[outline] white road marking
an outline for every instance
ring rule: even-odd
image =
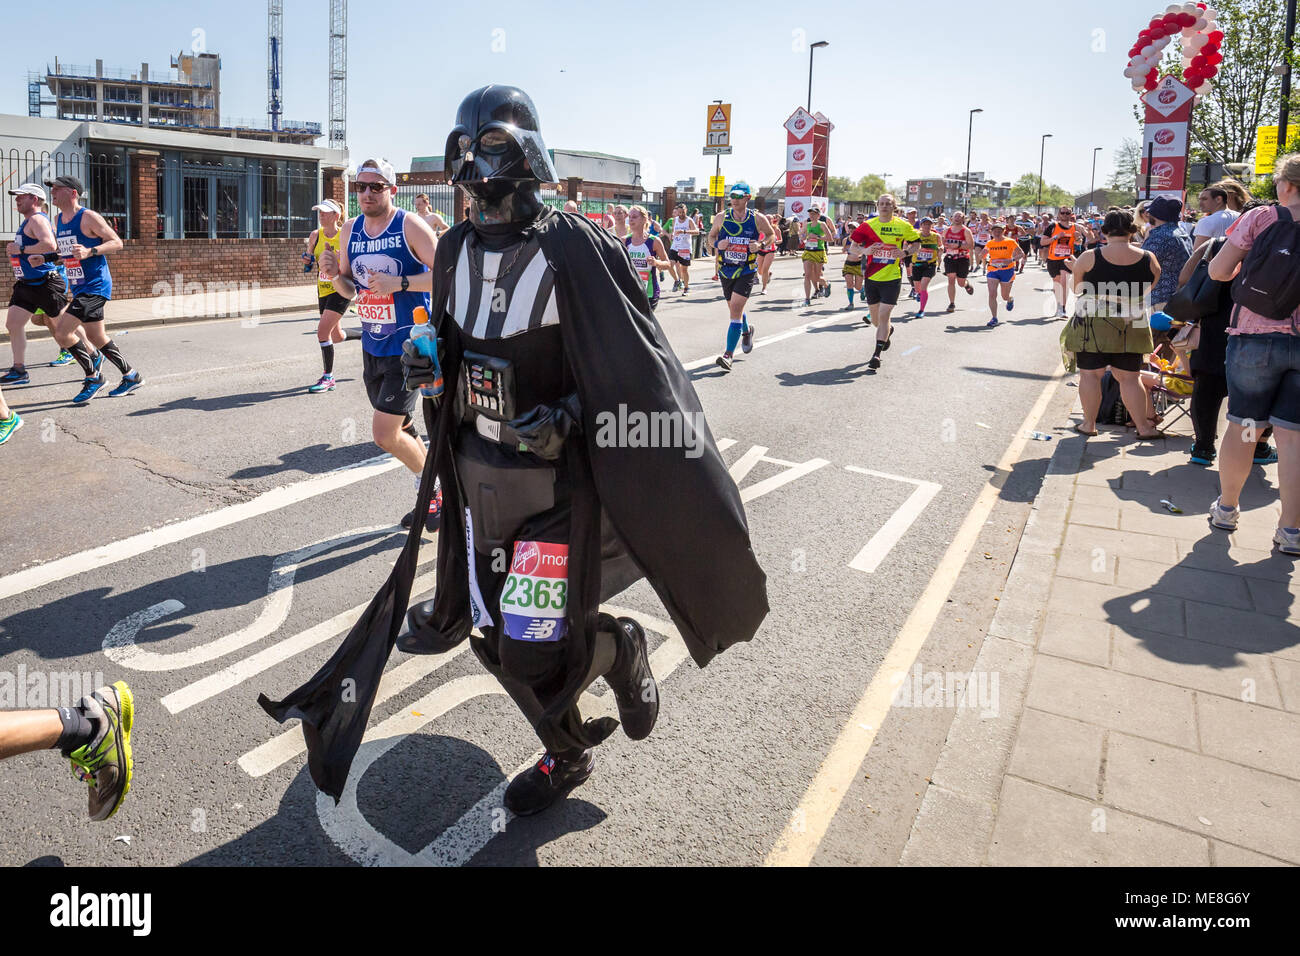
[[[183,610],[185,606],[179,601],[169,600],[132,615],[115,625],[103,640],[103,654],[116,664],[140,671],[164,671],[180,669],[216,659],[257,641],[278,630],[289,615],[297,569],[302,562],[323,551],[386,531],[399,529],[381,525],[360,529],[308,545],[276,557],[269,575],[267,601],[255,620],[248,626],[194,648],[171,653],[158,653],[144,649],[135,643],[139,631],[160,618]]]
[[[357,802],[357,788],[367,769],[409,734],[414,733],[461,704],[480,696],[505,693],[493,676],[484,675],[459,678],[443,685],[366,732],[337,807],[325,793],[317,793],[317,814],[326,833],[345,854],[364,866],[407,866],[460,865],[473,858],[497,833],[492,823],[511,818],[501,803],[506,786],[519,773],[531,767],[541,755],[539,750],[418,853],[411,854],[374,828],[361,812]],[[677,629],[670,623],[647,614],[609,605],[602,609],[613,615],[629,617],[668,637],[651,656],[650,665],[660,686],[689,655]],[[599,698],[585,693],[579,702],[585,717],[612,714],[616,707],[609,693]]]
[[[941,485],[932,482],[901,477],[854,466],[846,466],[846,470],[862,474],[915,485],[916,489],[902,505],[873,536],[849,564],[850,569],[873,574],[881,563],[910,527],[928,504],[941,489]]]
[[[729,473],[733,481],[738,485],[758,463],[768,451],[768,447],[760,446],[751,446],[737,461],[730,466]]]
[[[791,817],[789,822],[765,861],[765,865],[808,866],[875,740],[876,730],[883,724],[892,706],[895,676],[911,669],[998,498],[1002,486],[1029,440],[1024,434],[1034,427],[1045,411],[1064,373],[1059,364],[1012,440],[940,562],[921,597],[913,609]]]
[[[756,339],[753,346],[755,350],[798,335],[829,325],[844,321],[844,316],[836,315],[808,323],[798,327],[760,339]],[[717,356],[710,356],[682,364],[687,372],[715,364]]]
[[[741,490],[741,501],[748,503],[816,470],[830,463],[825,459],[815,458],[803,463],[791,463],[764,457],[759,460],[786,466],[786,470],[780,474],[767,478]]]
[[[289,485],[273,489],[251,500],[138,534],[115,542],[26,569],[0,578],[0,600],[92,570],[96,570],[143,553],[280,509],[379,475],[401,466],[400,462],[385,454]]]
[[[367,601],[237,662],[163,697],[160,702],[173,715],[227,690],[305,650],[339,635],[354,625],[369,605]],[[436,575],[431,572],[415,579],[411,594],[416,595],[432,589]]]
[[[471,645],[466,641],[446,653],[413,657],[383,674],[374,702],[376,707],[405,690],[468,650]],[[295,722],[289,729],[241,756],[236,763],[252,777],[261,777],[307,750],[300,722]]]

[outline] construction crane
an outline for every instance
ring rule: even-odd
[[[329,47],[329,148],[346,149],[346,70],[347,66],[346,45],[347,0],[330,0]]]
[[[283,0],[268,0],[268,111],[271,131],[279,131],[282,112],[281,91],[281,65],[283,61]]]

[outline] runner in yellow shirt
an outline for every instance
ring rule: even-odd
[[[901,260],[906,252],[915,252],[919,245],[920,234],[907,220],[895,217],[897,202],[891,194],[883,194],[877,201],[878,216],[859,226],[852,235],[852,242],[863,249],[864,295],[870,311],[870,322],[876,327],[876,345],[874,354],[868,363],[870,369],[879,369],[881,353],[888,349],[891,333],[890,315],[897,302],[901,287]]]
[[[338,292],[332,283],[319,274],[319,265],[323,251],[329,249],[337,256],[339,250],[342,209],[334,199],[324,199],[312,209],[318,212],[319,228],[313,231],[306,240],[309,251],[303,254],[306,270],[317,268],[317,282],[319,316],[317,333],[324,370],[320,379],[307,389],[311,394],[334,390],[336,385],[333,373],[334,345],[345,340],[345,334],[341,328],[341,320],[350,300]]]

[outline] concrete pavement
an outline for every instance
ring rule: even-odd
[[[1300,864],[1300,611],[1295,610],[1294,561],[1269,549],[1278,514],[1276,465],[1256,466],[1244,494],[1240,528],[1232,534],[1210,528],[1206,515],[1217,490],[1217,473],[1189,464],[1190,424],[1185,418],[1163,443],[1141,444],[1112,426],[1088,441],[1065,428],[1036,503],[973,674],[998,675],[996,714],[959,709],[901,859],[907,865],[1093,865],[1230,866]]]

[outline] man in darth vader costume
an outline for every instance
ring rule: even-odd
[[[422,504],[439,476],[444,496],[435,597],[409,611],[409,631],[397,645],[408,653],[444,653],[465,639],[531,723],[547,751],[538,764],[513,779],[504,796],[509,809],[520,816],[544,810],[592,774],[594,748],[620,724],[632,740],[648,736],[658,715],[658,695],[640,625],[602,613],[599,604],[643,577],[652,585],[700,667],[734,643],[751,639],[768,611],[764,577],[751,548],[743,504],[707,426],[696,393],[658,324],[622,243],[579,214],[557,213],[541,202],[540,186],[557,180],[531,99],[516,87],[490,85],[464,98],[444,153],[448,176],[471,196],[470,217],[443,236],[435,258],[431,320],[437,330],[440,368],[409,343],[403,359],[408,389],[445,382],[442,398],[424,401],[431,444],[420,494]],[[330,661],[305,685],[282,702],[260,701],[276,719],[303,718],[313,780],[337,798],[362,735],[385,662],[395,641],[414,575],[421,528],[416,526],[388,583]],[[577,703],[583,690],[603,675],[614,694],[620,718],[583,719]],[[651,421],[654,437],[612,425]],[[342,691],[354,680],[355,701]]]

